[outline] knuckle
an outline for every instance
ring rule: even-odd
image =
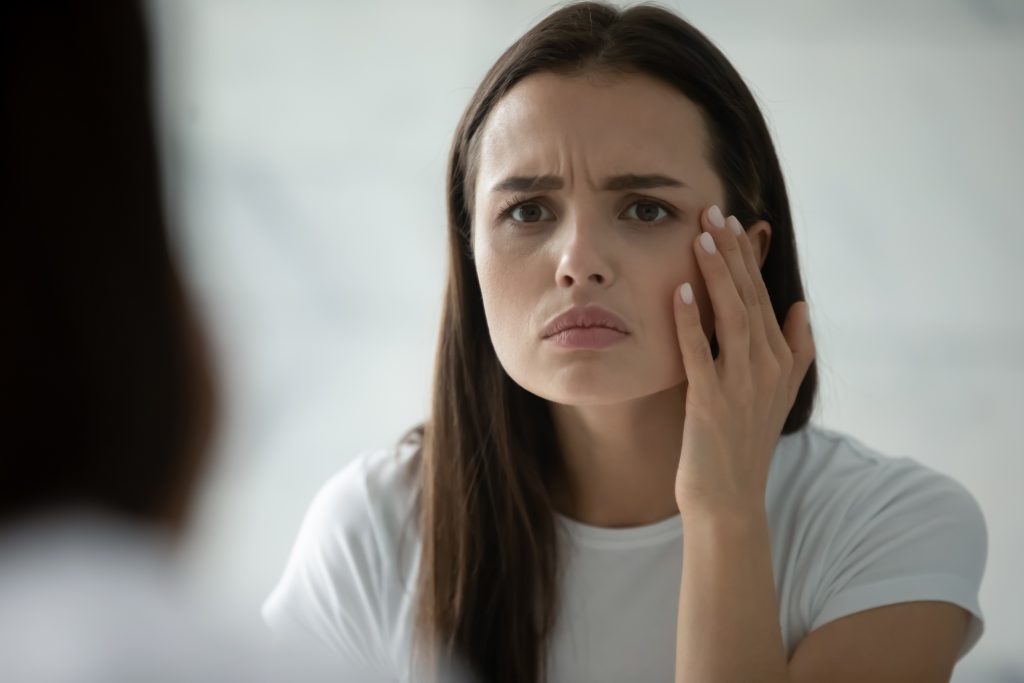
[[[725,326],[738,332],[745,332],[749,331],[749,318],[745,309],[738,309],[722,315],[722,321]]]
[[[783,375],[782,369],[777,361],[776,362],[773,356],[772,359],[765,362],[762,371],[766,384],[773,385],[777,384],[781,379]]]
[[[761,302],[756,289],[752,283],[745,283],[740,290],[742,299],[747,306],[752,308],[759,307]]]
[[[727,254],[741,254],[738,241],[734,238],[731,239],[727,236],[723,235],[720,244],[721,251]]]

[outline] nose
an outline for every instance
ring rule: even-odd
[[[580,216],[564,225],[565,237],[559,249],[559,259],[555,274],[557,286],[567,288],[586,285],[609,286],[613,279],[613,272],[601,239],[599,222]]]

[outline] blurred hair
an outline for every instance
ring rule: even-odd
[[[0,233],[0,303],[4,331],[0,337],[0,379],[4,440],[0,462],[0,523],[56,507],[89,505],[139,519],[178,524],[184,513],[212,416],[212,396],[200,341],[169,253],[159,177],[151,98],[150,57],[140,3],[129,0],[4,1],[0,34],[2,94],[0,126],[3,171],[3,229]]]

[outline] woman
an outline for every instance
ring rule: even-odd
[[[216,419],[215,388],[201,334],[172,260],[163,202],[151,97],[150,46],[143,6],[135,0],[0,3],[1,88],[0,145],[4,151],[3,228],[0,232],[0,301],[4,327],[0,339],[0,400],[4,442],[0,460],[0,681],[7,683],[92,683],[368,680],[354,672],[302,657],[303,665],[270,650],[255,629],[189,597],[176,571],[176,544],[189,523]]]
[[[692,26],[663,9],[583,3],[560,8],[529,31],[500,57],[474,95],[457,129],[449,165],[449,270],[430,418],[394,450],[363,455],[327,484],[311,506],[285,573],[263,610],[271,626],[312,632],[349,658],[389,668],[405,680],[415,675],[410,653],[430,672],[454,659],[486,681],[779,681],[948,680],[954,664],[980,637],[982,625],[977,596],[986,553],[984,520],[971,495],[956,483],[912,461],[881,456],[852,438],[808,425],[816,389],[814,354],[784,182],[766,125],[749,91],[723,55]]]

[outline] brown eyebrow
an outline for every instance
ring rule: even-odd
[[[665,175],[655,174],[625,174],[606,178],[601,190],[614,191],[648,189],[659,187],[686,187],[685,183]],[[513,176],[506,178],[498,183],[492,188],[492,192],[524,192],[561,189],[564,185],[563,179],[557,176],[544,175],[542,176]]]

